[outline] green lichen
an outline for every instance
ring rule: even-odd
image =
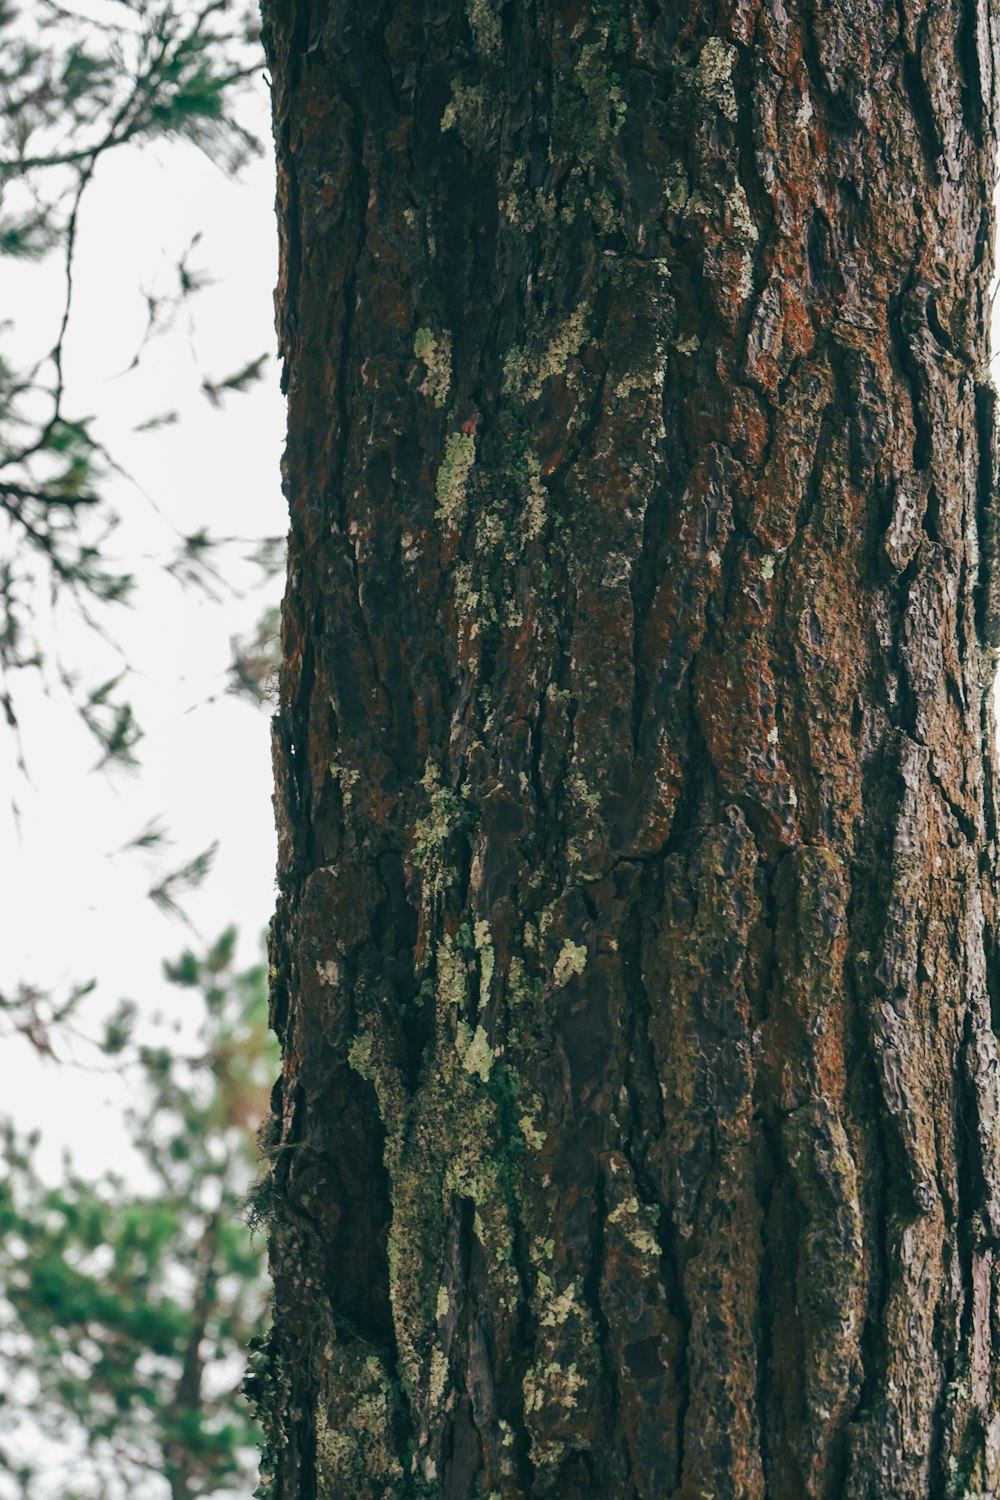
[[[524,349],[519,345],[511,345],[504,359],[501,390],[503,394],[521,396],[528,380],[528,364]]]
[[[330,1500],[348,1493],[357,1500],[374,1500],[385,1493],[385,1484],[399,1484],[403,1478],[392,1429],[397,1393],[392,1381],[378,1356],[334,1345],[324,1362],[327,1372],[327,1390],[321,1393],[316,1408],[316,1500]]]
[[[352,1069],[367,1081],[374,1082],[376,1075],[373,1059],[373,1039],[369,1033],[362,1032],[356,1035],[349,1044],[348,1053],[348,1062]]]
[[[250,1411],[265,1432],[259,1465],[260,1483],[254,1494],[255,1500],[268,1500],[273,1493],[278,1454],[285,1440],[282,1421],[291,1398],[291,1379],[285,1363],[275,1346],[274,1331],[250,1339],[243,1389]]]
[[[500,0],[467,0],[466,13],[477,52],[487,62],[495,61],[500,53],[502,37],[500,12],[501,8]]]
[[[531,189],[527,187],[526,165],[521,158],[512,163],[498,203],[501,216],[510,224],[519,226],[525,233],[541,232],[547,235],[561,224],[570,225],[575,221],[576,209],[572,199],[564,199],[562,193],[558,198],[554,191],[538,187]],[[578,172],[577,168],[570,173],[571,180]]]
[[[452,584],[455,601],[460,617],[468,622],[467,628],[471,639],[475,639],[479,634],[484,620],[495,619],[495,611],[490,602],[483,608],[483,593],[477,585],[478,572],[470,558],[456,563],[452,573]],[[476,658],[470,667],[473,672],[479,670]]]
[[[506,991],[507,1004],[511,1010],[515,1010],[526,1004],[533,1006],[537,1004],[540,997],[540,983],[536,980],[529,980],[526,975],[523,960],[517,956],[512,956],[507,976]],[[533,923],[525,922],[525,931],[530,927],[534,940],[533,946],[537,947],[537,929]]]
[[[414,869],[420,874],[425,897],[440,897],[459,876],[452,849],[452,841],[467,823],[469,812],[460,794],[442,783],[440,768],[428,759],[419,786],[423,789],[426,811],[414,821],[410,857]]]
[[[759,231],[751,213],[745,189],[738,179],[733,183],[727,198],[729,236],[738,243],[749,246],[758,243]]]
[[[621,36],[613,34],[607,19],[588,26],[590,37],[582,44],[571,72],[557,77],[553,100],[553,149],[559,154],[575,158],[582,180],[589,180],[596,165],[606,161],[610,145],[619,134],[626,118],[627,106],[614,60],[615,51],[620,51]]]
[[[650,1262],[646,1268],[650,1274],[655,1270],[655,1261],[662,1254],[652,1226],[659,1216],[659,1205],[654,1205],[650,1208],[641,1205],[634,1194],[614,1207],[608,1215],[608,1222],[620,1228],[631,1245]]]
[[[683,210],[687,204],[690,193],[690,185],[684,163],[675,160],[670,171],[664,179],[663,192],[666,203],[673,209]]]
[[[554,1465],[561,1456],[571,1429],[577,1442],[583,1428],[576,1411],[594,1397],[598,1365],[597,1342],[592,1317],[585,1304],[581,1279],[573,1281],[561,1292],[556,1294],[548,1277],[538,1276],[536,1356],[522,1381],[526,1424],[530,1435],[532,1462],[538,1467]]]
[[[668,288],[672,273],[666,258],[656,257],[637,264],[630,259],[612,258],[608,265],[608,277],[621,288],[634,308],[641,331],[623,349],[625,367],[620,369],[613,387],[618,406],[617,419],[640,433],[642,450],[652,456],[656,444],[664,441],[667,435],[664,419],[664,388],[670,349],[675,327],[676,307]]]
[[[476,458],[476,441],[473,435],[459,431],[449,434],[436,480],[437,518],[449,525],[458,526],[463,519],[468,481]]]
[[[486,149],[497,133],[498,117],[495,93],[482,82],[466,85],[457,79],[452,81],[452,96],[442,115],[440,126],[442,134],[456,127],[463,145],[471,152]]]
[[[457,1199],[470,1200],[475,1209],[474,1228],[482,1243],[493,1287],[513,1306],[516,1299],[516,1276],[511,1267],[513,1243],[507,1161],[502,1150],[497,1101],[507,1087],[484,1026],[466,1020],[477,984],[488,974],[494,951],[486,922],[463,922],[454,934],[443,932],[431,949],[423,987],[424,1003],[434,1008],[434,1044],[416,1091],[406,1085],[398,1067],[396,1033],[377,1010],[370,1015],[367,1031],[352,1042],[349,1053],[352,1065],[373,1083],[386,1132],[384,1159],[389,1178],[392,1218],[388,1242],[389,1288],[403,1387],[413,1398],[422,1390],[441,1390],[446,1371],[436,1332],[450,1305],[449,1292],[427,1276],[428,1263],[442,1263],[447,1219]],[[452,831],[469,813],[460,798],[445,796],[438,771],[429,764],[422,784],[430,806],[416,830],[418,860],[438,881]]]
[[[551,1327],[565,1324],[575,1308],[580,1304],[582,1293],[582,1283],[578,1280],[573,1282],[560,1294],[549,1299],[541,1319],[542,1326]]]
[[[566,778],[566,786],[571,798],[575,803],[591,812],[596,811],[600,806],[600,796],[589,784],[579,771],[573,769]]]
[[[695,86],[703,98],[713,103],[728,120],[735,122],[738,116],[733,74],[737,56],[736,48],[718,37],[711,37],[705,44],[694,70]]]
[[[429,327],[421,327],[415,332],[413,348],[415,356],[425,364],[427,371],[426,377],[419,388],[422,394],[429,396],[438,409],[446,404],[451,382],[452,370],[452,340],[448,330],[441,330],[437,338]]]
[[[489,1043],[485,1026],[465,1020],[476,992],[476,967],[493,948],[485,922],[465,922],[454,935],[444,932],[432,949],[431,971],[425,980],[425,1003],[434,1007],[434,1044],[417,1089],[407,1087],[399,1071],[394,1038],[379,1031],[379,1020],[369,1021],[371,1040],[352,1047],[353,1061],[372,1077],[386,1129],[384,1160],[389,1175],[392,1218],[388,1240],[389,1288],[404,1388],[413,1395],[429,1388],[440,1389],[445,1372],[438,1333],[439,1322],[450,1307],[448,1292],[427,1275],[428,1263],[443,1264],[446,1226],[455,1201],[465,1199],[474,1205],[474,1230],[481,1241],[493,1289],[513,1307],[517,1297],[517,1277],[512,1267],[513,1241],[509,1171],[500,1125],[499,1102],[513,1086]],[[423,837],[425,857],[433,856],[453,821],[454,807],[429,815]],[[439,777],[428,775],[432,803],[440,785]]]
[[[578,1373],[575,1361],[564,1368],[554,1362],[541,1367],[535,1367],[527,1372],[523,1384],[526,1412],[535,1412],[546,1402],[556,1402],[566,1411],[572,1411],[576,1404],[576,1393],[586,1382]]]
[[[492,941],[489,923],[483,919],[475,922],[474,935],[474,943],[479,955],[480,973],[480,991],[479,1002],[481,1010],[486,1007],[490,998],[490,992],[495,966],[495,953]]]
[[[566,984],[572,975],[582,974],[586,966],[587,954],[585,946],[576,944],[570,939],[565,939],[553,970],[553,981],[559,989]]]
[[[431,1404],[435,1406],[439,1405],[443,1397],[447,1382],[449,1370],[448,1358],[442,1350],[436,1347],[432,1350],[429,1380],[428,1385]]]
[[[543,1108],[542,1101],[536,1094],[521,1101],[521,1112],[518,1117],[518,1126],[528,1145],[535,1150],[541,1150],[547,1138],[547,1132],[539,1126],[539,1122]]]
[[[560,321],[542,349],[531,355],[519,346],[512,346],[505,357],[502,384],[502,392],[527,403],[538,399],[546,380],[565,373],[571,360],[576,356],[586,340],[588,306],[582,303],[572,314]]]
[[[603,142],[618,135],[626,119],[627,107],[620,85],[619,77],[610,67],[607,60],[608,27],[601,27],[600,38],[582,48],[575,70],[576,81],[587,102],[591,122],[592,140]]]
[[[536,1150],[540,1150],[544,1145],[547,1138],[545,1131],[538,1129],[531,1115],[522,1115],[519,1119],[518,1123],[524,1137],[529,1146]]]
[[[488,1082],[494,1059],[492,1049],[482,1025],[477,1025],[473,1033],[466,1022],[460,1020],[457,1027],[455,1045],[463,1068],[468,1074],[478,1076],[483,1083]]]
[[[609,236],[621,227],[621,214],[610,189],[606,184],[602,184],[596,196],[588,195],[584,200],[584,204],[599,232]]]
[[[734,158],[721,175],[704,170],[700,179],[692,183],[680,163],[675,163],[665,182],[665,196],[670,207],[681,211],[686,220],[701,219],[721,230],[729,247],[742,252],[735,285],[741,300],[747,299],[754,290],[754,260],[752,251],[758,240],[758,231],[739,172],[738,161]],[[735,124],[738,115],[733,76],[737,55],[735,47],[714,36],[705,45],[698,59],[682,72],[680,87],[689,94],[691,108],[704,115],[706,108],[717,110],[725,120]]]
[[[465,668],[476,676],[489,641],[496,641],[499,632],[517,632],[524,623],[525,590],[518,586],[518,570],[525,559],[525,550],[550,524],[547,512],[548,492],[541,478],[540,462],[532,452],[527,428],[514,413],[507,417],[517,432],[510,440],[510,457],[488,477],[474,471],[468,479],[458,476],[465,494],[459,513],[475,512],[475,527],[469,531],[470,546],[451,565],[451,587],[461,631],[461,644]],[[454,474],[438,480],[442,488],[455,480]],[[469,649],[473,641],[484,642],[479,650]]]
[[[328,773],[333,781],[338,784],[345,807],[350,805],[353,795],[352,790],[357,784],[360,779],[360,772],[355,768],[342,765],[336,762],[331,762],[328,766]]]
[[[527,449],[523,455],[518,474],[521,489],[522,505],[522,529],[525,540],[530,541],[538,537],[545,528],[548,493],[541,476],[541,469],[537,456]]]

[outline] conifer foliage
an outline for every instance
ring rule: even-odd
[[[0,709],[10,728],[18,728],[16,672],[45,666],[49,650],[34,621],[40,589],[76,607],[78,621],[114,640],[113,607],[132,601],[136,584],[126,561],[115,560],[109,541],[118,519],[107,499],[107,480],[121,467],[99,439],[92,416],[76,408],[66,387],[65,352],[74,306],[74,270],[79,246],[81,205],[106,156],[161,140],[185,140],[207,153],[225,172],[236,172],[261,145],[240,119],[239,98],[263,67],[255,5],[245,0],[97,0],[96,4],[65,5],[59,0],[0,0],[0,261],[58,259],[64,269],[55,305],[29,361],[17,352],[25,347],[25,328],[0,321]],[[121,676],[87,685],[74,660],[59,667],[60,680],[101,748],[103,762],[133,766],[140,733]],[[146,291],[146,329],[131,365],[137,365],[147,344],[172,326],[180,308],[209,281],[197,262],[198,232],[177,263],[174,288]],[[180,581],[211,585],[217,541],[203,530],[177,537],[176,555],[163,563]],[[223,378],[205,376],[201,389],[216,406],[227,392],[243,392],[264,373],[266,354]],[[139,428],[152,431],[178,420],[175,411],[153,413]]]
[[[89,1181],[67,1161],[57,1187],[44,1178],[34,1140],[7,1121],[0,1129],[0,1500],[194,1500],[201,1496],[247,1496],[254,1486],[256,1432],[240,1389],[247,1343],[264,1319],[263,1252],[243,1224],[243,1200],[254,1172],[254,1135],[275,1066],[267,1031],[264,969],[235,966],[235,928],[200,955],[188,950],[165,968],[186,1018],[182,1037],[149,1043],[136,1006],[125,1002],[106,1023],[100,1064],[138,1078],[140,1103],[126,1125],[138,1170]],[[136,596],[128,556],[116,556],[111,481],[127,476],[66,377],[85,195],[110,154],[175,139],[195,145],[231,174],[260,144],[240,119],[239,98],[263,65],[253,0],[0,0],[0,273],[19,261],[51,262],[61,270],[36,338],[24,304],[9,296],[0,299],[18,318],[0,324],[0,725],[19,736],[19,682],[33,670],[69,695],[108,767],[134,766],[141,730],[128,699],[128,668],[116,637],[116,610]],[[55,1066],[95,980],[56,997],[26,981],[0,997],[0,1035],[18,1032]],[[146,294],[146,325],[132,365],[206,283],[195,233],[176,266],[175,284]],[[205,527],[177,536],[175,554],[160,560],[178,583],[226,593],[219,540]],[[274,652],[268,632],[238,647],[232,690],[261,701]],[[184,916],[179,897],[206,876],[215,846],[154,882],[149,896],[167,915]],[[205,375],[201,390],[215,406],[262,375],[264,357]],[[88,681],[87,642],[93,630],[122,657],[122,670]],[[70,612],[69,649],[41,624],[46,600]],[[253,538],[261,574],[273,573],[280,543]],[[148,852],[168,841],[155,819],[132,842]],[[136,430],[155,430],[178,419],[171,411],[155,413]]]
[[[33,1165],[33,1142],[22,1142],[8,1124],[3,1136],[4,1180],[0,1186],[0,1363],[6,1372],[0,1408],[0,1495],[5,1500],[158,1500],[250,1494],[257,1436],[240,1389],[247,1342],[261,1327],[264,1305],[262,1249],[242,1223],[243,1200],[253,1174],[254,1135],[276,1065],[267,1023],[265,970],[234,968],[235,929],[228,929],[202,958],[189,951],[165,968],[168,979],[202,1008],[198,1044],[191,1052],[131,1040],[132,1010],[126,1006],[108,1023],[103,1050],[142,1074],[142,1103],[129,1120],[131,1142],[145,1170],[140,1190],[111,1174],[91,1183],[67,1167],[58,1187],[46,1186]]]

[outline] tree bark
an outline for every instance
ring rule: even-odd
[[[266,1492],[279,1500],[393,1497],[591,1500],[911,1500],[993,1494],[1000,1483],[1000,1196],[997,1051],[996,796],[990,692],[1000,631],[994,406],[988,371],[998,19],[983,0],[726,1],[669,7],[610,0],[266,0],[265,38],[273,80],[281,254],[277,307],[290,419],[283,477],[292,516],[280,710],[274,722],[280,893],[272,940],[273,1018],[285,1055],[272,1124],[274,1331],[250,1381],[267,1423]]]

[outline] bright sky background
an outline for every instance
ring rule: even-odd
[[[284,417],[273,358],[265,381],[214,410],[199,389],[203,374],[219,381],[274,345],[272,290],[276,275],[273,163],[265,157],[234,182],[190,144],[160,144],[115,152],[101,161],[81,213],[72,322],[66,347],[67,415],[97,415],[96,433],[137,484],[114,477],[104,488],[124,521],[108,549],[139,573],[134,605],[108,617],[125,660],[136,670],[127,690],[144,731],[138,773],[94,773],[97,746],[59,690],[46,697],[28,671],[16,681],[30,785],[15,772],[13,745],[0,737],[0,838],[0,909],[4,914],[0,990],[26,982],[61,992],[94,975],[100,983],[87,1015],[106,1013],[127,995],[148,1015],[162,1009],[193,1025],[201,999],[162,982],[161,961],[200,943],[196,933],[161,914],[145,894],[151,884],[219,839],[213,874],[182,902],[206,942],[234,921],[240,929],[239,963],[254,963],[272,909],[274,858],[268,711],[225,695],[231,636],[252,630],[266,604],[280,598],[281,580],[219,605],[163,576],[160,560],[175,552],[180,535],[205,527],[214,536],[284,536],[287,512],[280,492],[279,463]],[[43,1127],[42,1166],[55,1174],[63,1146],[71,1142],[75,1164],[88,1175],[126,1165],[122,1083],[113,1075],[43,1061],[26,1040],[4,1039],[4,1111],[22,1128]],[[14,320],[15,352],[30,360],[51,344],[62,296],[61,271],[0,261],[0,304]],[[138,369],[126,375],[147,322],[142,288],[174,289],[177,261],[199,229],[203,237],[189,262],[215,280],[182,311],[174,330],[148,346]],[[121,669],[123,661],[66,618],[53,647],[95,683]],[[157,858],[118,851],[154,817],[162,818],[175,843]],[[229,581],[245,592],[260,575],[236,561],[249,547],[222,553]],[[174,406],[181,422],[153,433],[134,433],[135,425]],[[261,81],[251,127],[268,139],[267,92]],[[93,1063],[86,1049],[61,1044],[60,1053]],[[11,791],[21,811],[16,819],[8,805]]]

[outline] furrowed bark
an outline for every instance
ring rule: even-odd
[[[290,416],[283,479],[292,514],[281,701],[275,732],[280,899],[273,929],[273,1019],[284,1049],[272,1131],[274,1330],[252,1378],[269,1433],[265,1468],[274,1500],[346,1497],[909,1500],[992,1493],[1000,1483],[998,1288],[996,809],[990,694],[998,629],[994,395],[988,376],[997,24],[985,4],[739,1],[687,7],[476,0],[268,0],[264,25],[273,85],[282,253],[277,308]]]

